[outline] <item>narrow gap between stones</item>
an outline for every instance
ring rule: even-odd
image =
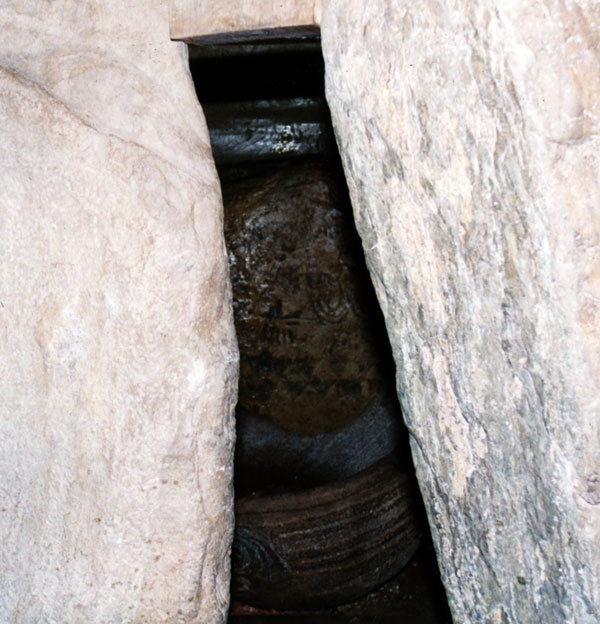
[[[423,624],[445,624],[451,621],[411,463],[408,441],[394,390],[394,366],[385,328],[364,261],[324,95],[324,67],[318,36],[298,39],[190,47],[190,68],[207,120],[224,199],[226,235],[234,297],[234,312],[241,357],[235,466],[236,532],[232,560],[232,606],[228,622],[325,621],[401,621]]]

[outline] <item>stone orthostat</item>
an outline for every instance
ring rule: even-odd
[[[187,69],[185,45],[169,41],[167,3],[61,0],[49,3],[21,0],[0,5],[0,403],[0,621],[4,624],[64,624],[215,623],[226,619],[229,585],[229,551],[233,529],[232,468],[237,359],[222,230],[219,188],[204,122]]]
[[[359,230],[396,359],[399,397],[412,440],[414,460],[455,622],[587,624],[600,621],[600,510],[597,486],[600,461],[600,282],[598,275],[600,228],[600,6],[595,1],[501,2],[489,0],[430,2],[331,0],[323,5],[322,32],[329,102],[347,176]]]

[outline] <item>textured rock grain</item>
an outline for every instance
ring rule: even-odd
[[[327,92],[368,263],[385,316],[398,367],[398,389],[444,580],[455,622],[526,623],[591,623],[600,620],[600,422],[600,281],[598,275],[600,227],[600,73],[600,7],[594,2],[561,0],[510,2],[413,2],[330,0],[323,8],[322,32],[327,72]]]
[[[170,42],[166,2],[104,2],[61,0],[51,3],[23,0],[4,2],[0,8],[0,332],[0,620],[4,623],[96,623],[223,622],[228,603],[229,551],[232,534],[231,466],[233,438],[231,416],[237,369],[218,182],[210,154],[207,131],[187,69],[184,45]]]

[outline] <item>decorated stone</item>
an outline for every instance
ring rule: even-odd
[[[380,315],[364,264],[360,242],[355,232],[349,206],[331,172],[322,166],[312,165],[281,169],[273,173],[238,182],[225,197],[226,238],[229,251],[235,319],[241,355],[239,405],[286,428],[305,434],[318,434],[341,426],[357,417],[382,383],[387,363],[385,335],[381,330]]]

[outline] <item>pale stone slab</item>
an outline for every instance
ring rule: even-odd
[[[60,0],[42,5],[36,0],[17,0],[0,5],[0,398],[0,622],[8,624],[91,624],[221,622],[227,615],[232,514],[231,477],[233,434],[231,413],[236,391],[237,359],[223,239],[220,195],[204,121],[187,69],[185,45],[170,42],[167,2]]]
[[[229,0],[169,0],[170,10],[171,35],[173,39],[198,42],[209,38],[213,41],[222,40],[246,39],[255,37],[262,38],[266,36],[281,36],[281,32],[276,33],[268,31],[286,29],[286,36],[301,35],[311,32],[316,32],[320,21],[321,7],[321,0],[287,0],[283,2],[276,0],[240,0],[233,3]]]
[[[327,73],[327,91],[364,248],[387,323],[398,367],[398,390],[412,441],[414,458],[455,622],[587,624],[600,621],[600,77],[600,4],[583,0],[410,2],[406,0],[329,0],[323,7],[322,33]]]

